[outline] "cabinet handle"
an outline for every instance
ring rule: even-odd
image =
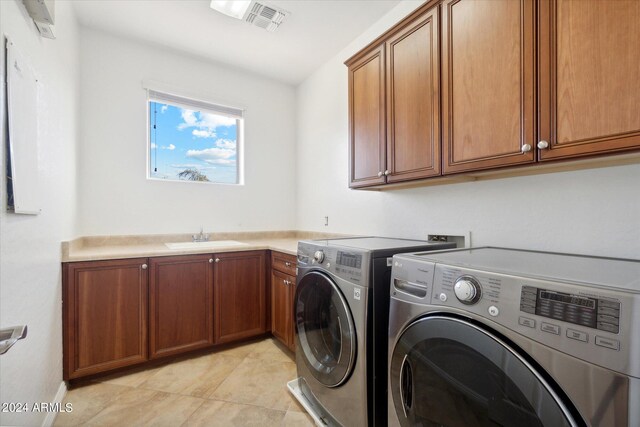
[[[285,266],[287,267],[291,267],[291,263],[289,262],[285,262]]]
[[[379,171],[377,175],[378,177],[382,177],[383,176],[383,172],[381,171]]]
[[[219,263],[220,261],[219,257],[218,259],[217,257],[215,260],[216,263]]]
[[[390,171],[389,170],[385,170],[384,173],[385,177],[386,176],[390,175]]]
[[[284,281],[283,279],[284,284],[288,286],[290,283],[289,281],[285,279]]]
[[[213,263],[214,261],[212,257],[210,260],[209,258],[209,263]]]
[[[549,143],[545,140],[538,141],[537,148],[541,150],[543,149],[547,149],[549,147]]]
[[[521,149],[521,150],[523,153],[530,152],[532,148],[533,147],[529,144],[524,144]]]
[[[145,270],[148,268],[148,265],[146,264],[142,264],[141,267],[144,271]]]

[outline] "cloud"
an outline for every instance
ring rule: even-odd
[[[200,150],[188,150],[186,154],[187,157],[200,160],[208,164],[227,165],[231,165],[236,163],[236,161],[233,157],[237,154],[235,149],[215,147]]]
[[[184,122],[178,125],[178,129],[181,130],[190,127],[196,126],[197,121],[196,112],[192,110],[181,109],[181,116]]]
[[[203,130],[195,129],[192,131],[192,135],[199,138],[214,138],[216,137],[216,133],[214,131],[210,130]]]
[[[151,143],[150,148],[152,149],[156,149],[157,147],[158,146],[154,143]]]
[[[161,109],[161,113],[166,113],[164,112],[168,109],[168,105],[162,105]]]
[[[169,144],[169,146],[164,146],[160,147],[161,149],[168,150],[175,150],[176,146],[173,144]]]
[[[171,164],[170,167],[177,169],[191,169],[204,170],[208,170],[215,169],[215,167],[213,166],[197,164]]]
[[[216,127],[227,126],[232,126],[236,124],[236,119],[216,114],[201,112],[197,112],[193,110],[183,109],[181,111],[181,115],[183,122],[178,125],[178,130],[182,130],[194,127],[201,131],[215,132]]]
[[[236,124],[236,119],[220,115],[209,113],[199,113],[199,125],[209,128],[215,128],[221,126],[232,126]]]
[[[215,146],[219,148],[230,149],[236,150],[236,141],[234,140],[223,139],[219,139],[215,142]]]

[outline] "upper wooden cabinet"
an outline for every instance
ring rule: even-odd
[[[386,184],[424,179],[432,176],[461,174],[536,164],[540,161],[567,159],[640,150],[640,87],[637,83],[640,73],[640,0],[571,0],[430,0],[348,60],[349,77],[350,163],[350,188],[382,187]]]
[[[384,183],[385,179],[383,173],[385,166],[385,86],[384,49],[382,45],[349,65],[349,102],[350,128],[349,132],[350,144],[350,187],[359,187]]]
[[[545,160],[623,151],[640,147],[640,2],[636,0],[620,0],[616,1],[594,0],[573,1],[569,0],[539,0],[539,98],[540,108],[539,123],[540,159]]]
[[[439,68],[438,44],[439,34],[437,9],[434,8],[418,16],[397,29],[379,46],[363,54],[356,55],[347,62],[349,70],[350,158],[350,186],[356,188],[428,177],[440,174],[440,145]]]
[[[156,358],[180,353],[213,345],[213,259],[211,255],[195,255],[191,256],[159,257],[150,259],[149,326],[149,338],[150,358]]]
[[[215,343],[219,344],[266,333],[266,260],[264,251],[248,251],[219,254],[214,254],[215,263],[214,272],[214,331]]]
[[[147,259],[136,259],[71,263],[63,265],[63,311],[64,379],[67,380],[144,362],[147,358]]]
[[[534,37],[534,4],[532,0],[499,0],[487,1],[447,0],[442,3],[442,51],[443,159],[444,174],[504,166],[535,162],[535,125],[534,66],[535,62]]]
[[[387,53],[387,83],[386,87],[387,111],[387,155],[385,173],[388,182],[395,182],[440,175],[440,141],[439,64],[438,45],[439,33],[437,8],[433,8],[392,35],[385,43],[385,49]]]

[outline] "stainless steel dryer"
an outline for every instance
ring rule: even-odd
[[[537,252],[487,247],[434,253],[416,253],[395,256],[392,275],[389,334],[389,425],[502,426],[640,426],[640,261]]]
[[[314,417],[324,424],[354,427],[386,423],[386,378],[389,289],[391,272],[391,257],[398,252],[425,251],[455,247],[452,243],[369,237],[299,241],[297,285],[295,300],[298,388],[292,391]]]

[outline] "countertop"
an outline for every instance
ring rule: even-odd
[[[222,240],[231,240],[241,242],[245,245],[221,246],[214,248],[169,249],[165,244],[171,242],[191,242],[191,235],[181,234],[175,234],[128,236],[95,236],[81,237],[71,241],[61,242],[62,262],[73,262],[131,258],[231,252],[257,250],[272,250],[293,255],[297,255],[297,245],[299,240],[328,238],[333,237],[346,237],[343,235],[315,232],[293,231],[269,231],[265,232],[210,233],[209,241]]]

